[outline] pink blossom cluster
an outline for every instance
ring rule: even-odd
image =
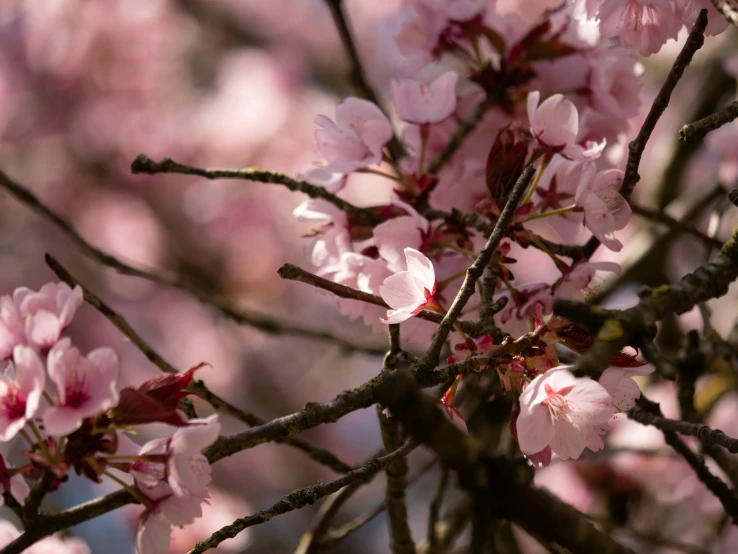
[[[640,392],[632,377],[644,365],[623,354],[598,380],[574,378],[560,363],[554,346],[561,344],[582,352],[569,323],[551,316],[555,298],[584,300],[607,273],[619,274],[620,266],[610,261],[566,260],[548,249],[540,237],[548,237],[575,246],[587,232],[614,253],[624,248],[617,235],[630,221],[631,208],[620,192],[623,170],[608,163],[608,144],[622,142],[640,108],[641,67],[625,48],[630,45],[642,56],[654,53],[697,15],[694,10],[710,2],[632,1],[577,2],[555,7],[541,3],[537,12],[512,2],[413,0],[400,12],[396,45],[403,59],[397,70],[408,76],[392,81],[385,99],[390,116],[374,103],[353,96],[338,103],[332,119],[322,114],[316,121],[317,165],[303,177],[342,197],[356,174],[370,174],[391,184],[394,196],[387,202],[365,206],[380,222],[372,225],[324,200],[308,199],[293,211],[299,220],[310,224],[309,256],[319,275],[356,290],[381,296],[389,311],[353,300],[339,299],[342,313],[382,330],[382,324],[400,324],[403,339],[426,345],[435,326],[414,316],[425,310],[443,313],[456,296],[467,268],[477,256],[486,239],[482,230],[459,224],[458,215],[471,214],[492,226],[497,222],[514,185],[526,165],[533,165],[536,174],[514,213],[511,225],[493,260],[498,267],[494,298],[507,303],[495,316],[495,325],[514,338],[536,329],[540,337],[538,349],[514,358],[496,370],[504,389],[515,397],[514,432],[522,451],[536,463],[545,465],[553,453],[564,459],[579,457],[585,446],[599,450],[607,424],[616,412],[629,409]],[[464,341],[448,363],[489,351],[494,346],[489,335],[473,341],[460,332]],[[535,264],[536,258],[552,265],[547,277],[532,282],[516,278],[518,260]],[[475,118],[476,129],[449,156],[444,152],[467,122]],[[464,318],[477,319],[482,298],[476,290],[463,313]],[[459,378],[441,401],[450,417],[463,416],[452,406]],[[606,38],[620,34],[622,46],[615,46]]]
[[[63,333],[84,298],[80,287],[71,288],[63,283],[48,283],[37,292],[21,287],[12,294],[0,297],[0,332],[4,370],[0,380],[0,441],[6,442],[21,436],[28,444],[25,464],[13,468],[0,455],[0,472],[4,488],[21,506],[30,492],[25,479],[36,479],[45,473],[51,474],[53,488],[61,486],[70,469],[98,483],[104,476],[124,485],[145,508],[140,518],[136,549],[139,554],[157,554],[168,550],[171,527],[188,525],[202,515],[201,506],[208,498],[211,467],[201,451],[217,439],[220,429],[217,414],[204,419],[186,419],[178,408],[198,366],[180,374],[156,377],[135,388],[118,386],[119,363],[117,354],[108,347],[97,348],[84,356]],[[136,426],[151,423],[164,423],[176,427],[172,435],[137,447],[126,434]],[[88,552],[87,547],[74,540],[64,542],[53,536],[33,546],[28,552]],[[18,536],[17,529],[0,529],[8,543]],[[133,476],[133,485],[126,484],[112,470]]]

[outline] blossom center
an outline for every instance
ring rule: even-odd
[[[564,421],[571,422],[571,415],[572,411],[568,401],[565,397],[572,390],[572,386],[565,387],[557,391],[552,388],[549,384],[545,384],[545,390],[547,397],[541,402],[548,407],[552,423],[556,421]]]
[[[0,400],[0,412],[4,414],[7,419],[11,421],[19,419],[25,416],[26,408],[26,398],[15,382],[11,380],[7,384],[7,390]]]

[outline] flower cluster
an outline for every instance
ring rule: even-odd
[[[171,526],[184,526],[201,515],[201,505],[208,499],[207,486],[210,481],[210,467],[201,450],[215,441],[220,429],[217,416],[187,420],[177,407],[199,366],[180,374],[156,377],[135,388],[118,388],[119,363],[117,353],[105,346],[83,355],[62,332],[70,323],[83,298],[81,288],[72,289],[64,283],[49,283],[36,292],[23,287],[0,299],[0,332],[4,370],[0,380],[0,441],[9,441],[20,435],[28,444],[25,463],[13,468],[0,456],[3,487],[22,506],[30,491],[25,479],[39,479],[44,473],[51,476],[52,489],[62,485],[70,469],[98,483],[105,476],[125,486],[146,508],[140,519],[137,547],[138,554],[156,554],[167,551]],[[133,426],[157,422],[176,426],[170,438],[154,440],[139,448],[125,434]],[[50,537],[33,546],[28,552],[63,552],[82,554],[89,550],[77,541]],[[0,530],[8,543],[18,536],[16,528]],[[120,471],[133,477],[133,485],[126,484]]]
[[[311,224],[310,257],[320,275],[357,290],[381,296],[389,311],[348,299],[339,300],[342,312],[381,330],[383,324],[401,324],[401,336],[407,340],[426,345],[435,326],[413,317],[425,309],[443,314],[458,292],[465,274],[500,215],[524,166],[533,165],[536,175],[517,206],[507,233],[492,261],[495,267],[492,300],[504,307],[494,315],[494,326],[514,338],[536,329],[539,342],[528,351],[496,365],[503,389],[516,397],[513,429],[523,452],[535,461],[549,460],[552,452],[563,458],[577,458],[585,447],[598,448],[608,420],[619,410],[626,410],[641,391],[631,377],[643,365],[624,354],[631,370],[617,356],[600,380],[576,379],[560,366],[555,347],[558,343],[580,353],[584,350],[581,329],[550,315],[556,298],[584,300],[606,272],[618,274],[619,264],[559,255],[548,246],[553,238],[570,247],[587,233],[615,253],[624,246],[616,236],[630,221],[631,208],[620,192],[624,171],[606,161],[617,158],[607,149],[625,142],[629,119],[638,114],[641,68],[626,48],[631,45],[641,56],[654,53],[685,24],[691,24],[705,2],[605,0],[572,2],[552,11],[516,10],[516,3],[496,3],[483,0],[433,3],[418,0],[406,3],[395,39],[403,60],[397,70],[406,77],[393,81],[388,92],[392,119],[370,101],[349,97],[337,105],[333,120],[322,115],[317,118],[317,165],[303,177],[339,195],[356,174],[371,174],[390,183],[395,195],[388,203],[366,207],[381,221],[373,226],[323,200],[307,200],[294,211],[296,217]],[[457,328],[463,340],[449,363],[488,351],[493,343],[489,335],[473,340]],[[465,319],[479,319],[482,295],[476,290],[464,312]],[[462,414],[452,405],[460,377],[441,401],[452,419]],[[552,269],[526,280],[527,269],[544,261]],[[599,39],[617,35],[621,37],[621,47]],[[397,136],[403,156],[390,143]],[[466,139],[450,150],[458,135]],[[452,58],[454,70],[442,70]],[[477,127],[465,138],[469,124]]]

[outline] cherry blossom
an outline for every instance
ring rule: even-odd
[[[16,346],[13,352],[13,362],[9,362],[0,380],[0,441],[7,441],[13,438],[37,412],[44,388],[46,375],[43,364],[36,353],[30,348],[23,346]]]
[[[395,272],[407,269],[405,251],[406,247],[417,249],[421,248],[424,236],[428,233],[430,224],[427,219],[418,214],[411,206],[394,199],[390,204],[402,207],[409,215],[392,218],[378,225],[372,231],[375,244],[381,257],[386,260],[389,270]]]
[[[552,95],[539,105],[540,97],[540,91],[532,91],[527,98],[527,112],[531,131],[538,142],[555,153],[559,153],[568,158],[578,160],[594,159],[599,156],[605,144],[593,144],[585,148],[576,143],[579,130],[579,116],[576,106],[561,94]]]
[[[379,164],[382,159],[382,149],[392,137],[392,130],[389,120],[375,104],[359,98],[350,97],[337,105],[335,112],[335,122],[323,115],[317,117],[316,122],[321,128],[315,133],[318,151],[326,162],[325,171],[345,173],[374,164]]]
[[[30,489],[21,473],[17,473],[13,476],[10,470],[15,469],[10,466],[2,455],[0,455],[0,483],[2,483],[3,492],[9,492],[20,505],[24,504],[26,497],[30,494]],[[0,496],[0,505],[4,505],[4,498]]]
[[[606,423],[612,417],[614,410],[610,395],[604,387],[591,379],[574,377],[568,370],[569,366],[560,366],[540,375],[527,385],[520,397],[520,412],[516,424],[518,442],[522,451],[527,455],[537,454],[544,450],[546,446],[550,446],[553,453],[563,459],[578,458],[586,446],[588,430],[592,427]]]
[[[640,397],[641,393],[640,388],[633,378],[635,376],[643,376],[651,374],[655,368],[650,365],[645,365],[641,367],[626,368],[624,367],[609,367],[603,372],[598,381],[608,392],[612,397],[613,404],[619,411],[623,412],[627,411],[635,405],[636,400]]]
[[[379,290],[382,298],[392,308],[387,311],[387,317],[382,319],[382,323],[393,324],[402,322],[417,314],[429,305],[434,303],[433,297],[437,286],[434,267],[430,260],[417,250],[407,247],[404,251],[408,270],[396,273],[385,279]]]
[[[449,71],[428,84],[419,80],[407,79],[392,83],[392,98],[398,117],[406,122],[418,124],[429,124],[438,123],[451,115],[456,108],[456,94],[455,89],[459,74],[453,71]]]
[[[117,404],[119,396],[116,386],[119,368],[117,355],[111,348],[99,348],[92,351],[84,358],[68,338],[64,338],[55,345],[48,354],[47,366],[50,379],[57,385],[57,402],[42,416],[47,433],[54,436],[60,436],[71,433],[80,427],[84,419],[101,413]]]
[[[614,231],[622,229],[627,225],[632,212],[628,203],[619,191],[623,176],[623,171],[612,169],[597,172],[593,163],[588,163],[583,169],[580,184],[575,197],[575,202],[584,209],[586,227],[607,247],[615,251],[622,250],[622,244],[614,236]]]
[[[15,290],[12,297],[4,296],[0,299],[0,359],[9,357],[15,345],[21,344],[40,349],[48,349],[58,340],[63,329],[69,325],[77,309],[83,301],[82,290],[79,286],[72,289],[65,283],[47,283],[37,292],[22,286]]]
[[[611,37],[619,35],[623,45],[632,45],[636,52],[642,56],[649,56],[659,51],[663,45],[670,39],[676,39],[682,24],[680,11],[668,0],[604,0],[598,12],[598,17],[600,21],[600,32],[605,37]]]

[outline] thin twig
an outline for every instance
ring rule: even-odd
[[[720,446],[733,454],[738,453],[738,439],[730,437],[720,430],[714,429],[702,424],[666,418],[657,413],[654,407],[658,405],[644,399],[627,413],[629,417],[640,423],[653,426],[665,432],[670,432],[688,436],[694,436],[704,444]]]
[[[179,163],[169,158],[165,158],[158,162],[149,158],[144,154],[139,154],[131,164],[131,173],[155,175],[162,173],[173,173],[199,176],[210,180],[219,179],[232,179],[247,180],[270,184],[280,184],[292,191],[304,193],[311,198],[324,200],[332,204],[344,212],[352,214],[364,219],[367,223],[376,224],[381,222],[381,218],[370,211],[357,207],[329,192],[323,187],[311,184],[305,181],[291,178],[281,173],[252,168],[232,170],[202,168]]]
[[[677,231],[689,234],[701,241],[708,247],[713,248],[720,248],[722,245],[722,241],[703,233],[692,226],[682,221],[677,220],[662,211],[656,210],[635,205],[631,203],[632,212],[636,214],[653,221],[666,225],[673,231]]]
[[[368,348],[334,336],[330,334],[296,326],[290,323],[278,321],[261,314],[251,313],[235,307],[201,290],[191,283],[187,282],[180,276],[163,270],[141,269],[128,264],[90,244],[72,227],[68,221],[52,210],[26,188],[12,179],[0,169],[0,186],[12,194],[16,199],[47,219],[60,229],[80,250],[88,258],[121,274],[140,278],[162,285],[180,289],[194,296],[201,302],[217,309],[225,316],[237,323],[249,326],[269,334],[295,336],[316,340],[332,342],[349,352],[354,351],[375,355],[383,353],[383,350]]]
[[[691,62],[694,55],[702,46],[704,42],[704,32],[707,25],[707,9],[702,9],[680,53],[677,57],[650,109],[648,114],[637,136],[629,145],[629,154],[626,166],[624,178],[620,188],[620,194],[629,200],[634,188],[640,179],[639,166],[643,152],[657,123],[667,107],[669,103],[671,95],[686,69]]]
[[[472,115],[461,123],[444,147],[429,164],[427,171],[431,174],[436,175],[448,160],[456,153],[463,143],[466,138],[474,131],[491,107],[496,103],[496,99],[492,96],[486,96],[476,107]],[[433,185],[431,185],[428,190],[432,190]]]
[[[389,309],[389,305],[379,296],[361,291],[329,280],[314,274],[292,264],[285,264],[278,269],[279,276],[284,279],[301,282],[320,289],[328,291],[341,298],[350,299],[378,306]],[[415,317],[436,323],[442,323],[444,318],[440,314],[426,310],[424,310],[415,315]],[[462,328],[466,326],[472,329],[472,322],[468,322],[458,321]]]
[[[155,365],[162,371],[166,373],[178,373],[178,370],[169,363],[134,330],[123,316],[114,310],[77,279],[67,270],[50,254],[45,255],[46,262],[58,277],[72,287],[78,286],[82,288],[85,301],[97,310],[111,322],[133,344]],[[252,427],[265,424],[265,420],[249,412],[234,406],[214,393],[201,381],[195,381],[189,385],[187,390],[198,396],[212,405],[215,410],[228,414]],[[289,438],[281,442],[303,451],[314,460],[332,469],[338,473],[347,473],[354,468],[343,462],[333,454],[299,439]]]
[[[442,348],[457,319],[468,301],[474,293],[476,284],[507,231],[508,227],[518,203],[534,174],[535,170],[532,166],[528,166],[523,171],[516,183],[500,216],[493,231],[474,262],[467,270],[464,281],[451,306],[432,338],[430,347],[421,357],[417,363],[417,367],[421,368],[427,372],[438,365]]]
[[[396,460],[406,456],[417,446],[413,441],[409,441],[392,453],[371,461],[335,480],[328,483],[320,483],[297,490],[285,496],[273,506],[254,515],[239,519],[212,534],[210,538],[197,544],[188,554],[199,554],[215,547],[223,541],[236,536],[245,529],[268,521],[274,517],[303,507],[312,504],[321,498],[334,493],[346,486],[367,480]]]
[[[662,430],[666,443],[681,455],[693,470],[698,478],[715,496],[721,503],[726,512],[732,519],[734,524],[738,526],[738,496],[718,477],[713,474],[705,464],[703,459],[692,451],[678,436],[675,431]],[[658,417],[662,415],[658,405],[641,397],[638,401],[637,408]]]
[[[683,126],[679,133],[681,140],[687,141],[703,137],[708,133],[738,118],[738,101],[736,101],[708,116],[692,123]]]
[[[362,97],[372,102],[385,112],[374,91],[368,82],[363,65],[359,56],[351,30],[344,12],[343,0],[325,0],[330,10],[344,48],[349,58],[351,69],[350,80]],[[396,162],[404,155],[403,148],[394,131],[388,147],[391,157]]]

